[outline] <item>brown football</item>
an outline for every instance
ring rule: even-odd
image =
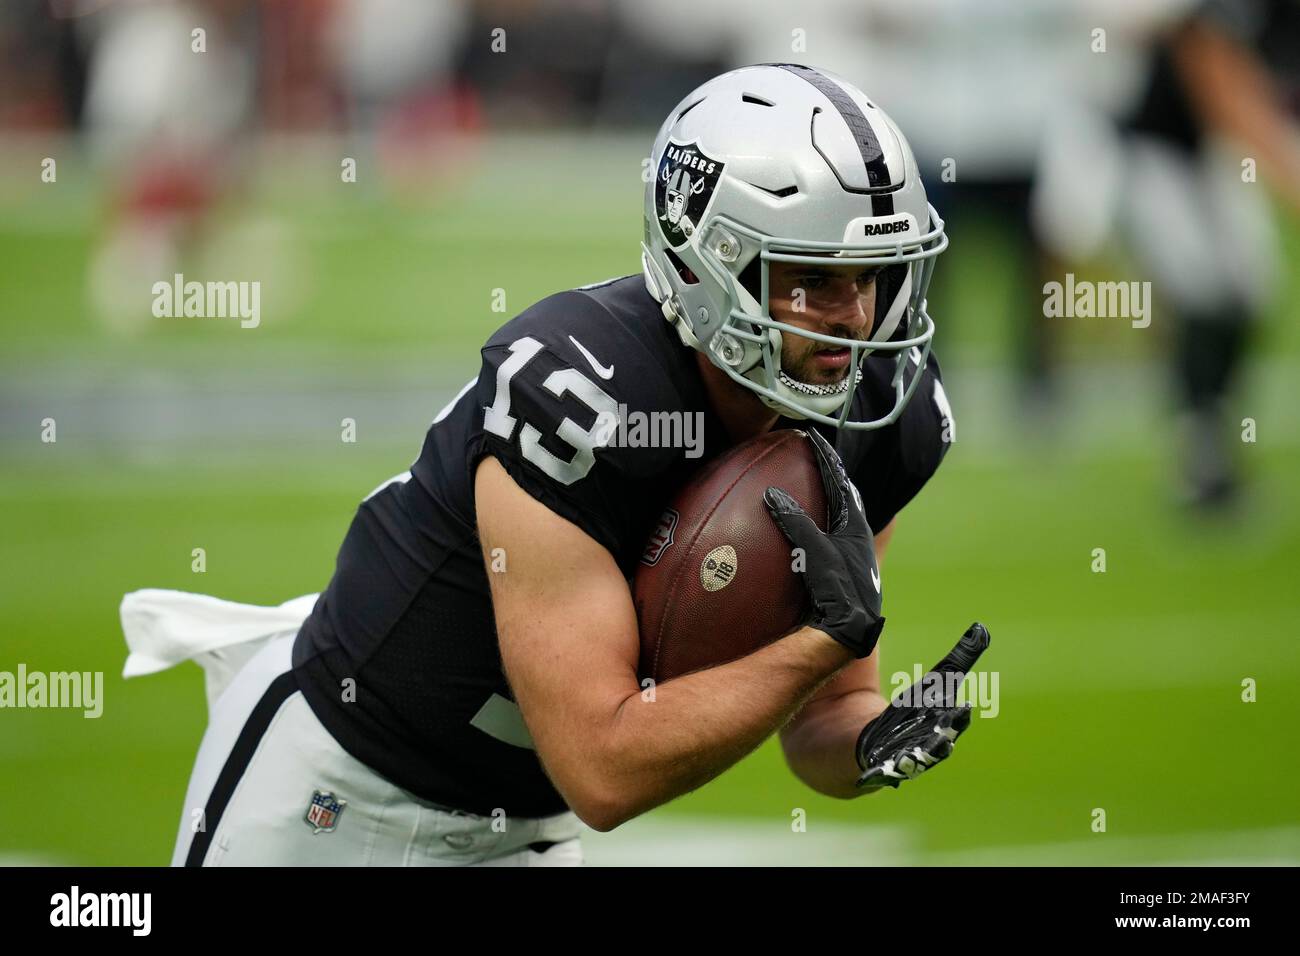
[[[826,498],[810,439],[800,430],[780,429],[744,442],[709,464],[670,502],[646,548],[635,577],[633,590],[641,637],[640,676],[658,682],[745,656],[795,629],[804,616],[808,598],[801,578],[793,569],[792,546],[771,517],[762,496],[769,485],[782,488],[792,495],[824,531],[827,523]]]

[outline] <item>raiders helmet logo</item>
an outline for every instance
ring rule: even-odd
[[[687,242],[704,214],[722,173],[725,164],[708,156],[695,143],[680,144],[670,140],[665,149],[658,168],[655,191],[656,207],[660,229],[667,243],[673,247],[680,247]]]

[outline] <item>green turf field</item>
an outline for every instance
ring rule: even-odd
[[[112,419],[115,398],[144,382],[240,391],[278,417],[286,381],[348,401],[401,383],[411,423],[426,422],[476,369],[476,346],[506,317],[491,311],[492,289],[504,288],[511,314],[551,291],[637,270],[639,168],[634,146],[619,146],[579,200],[550,187],[566,178],[560,159],[514,191],[501,185],[514,148],[489,150],[481,169],[441,197],[417,202],[371,193],[345,196],[272,175],[223,216],[224,228],[245,239],[213,252],[242,276],[296,287],[257,329],[163,322],[124,336],[102,329],[87,306],[85,274],[101,216],[93,187],[50,196],[9,181],[0,192],[0,366],[5,382],[0,420],[0,670],[104,670],[106,703],[100,720],[56,710],[0,710],[0,858],[95,864],[158,864],[168,860],[192,758],[206,721],[201,674],[194,665],[124,683],[117,605],[125,590],[164,586],[268,605],[323,587],[356,501],[415,456],[423,426],[360,420],[357,445],[339,443],[337,406],[303,410],[242,437],[196,419],[192,441],[150,441],[154,417]],[[701,831],[780,863],[800,838],[851,847],[854,832],[870,836],[857,862],[1300,862],[1300,780],[1289,730],[1300,721],[1300,652],[1293,631],[1300,612],[1300,415],[1293,398],[1300,362],[1296,281],[1274,313],[1241,409],[1258,421],[1259,441],[1244,447],[1254,494],[1236,521],[1194,519],[1170,501],[1173,431],[1166,413],[1160,327],[1067,326],[1067,409],[1045,428],[1020,419],[1009,374],[1006,267],[995,225],[987,224],[941,260],[956,282],[937,340],[960,432],[937,478],[904,513],[884,568],[889,626],[882,648],[884,675],[935,662],[975,617],[988,623],[994,641],[981,664],[998,675],[997,717],[976,720],[950,763],[900,791],[842,804],[803,789],[770,743],[717,781],[628,827],[697,860]],[[58,418],[59,442],[38,441],[42,407]],[[206,548],[207,573],[190,572],[193,547]],[[1106,573],[1092,572],[1093,549],[1106,549]],[[795,811],[806,811],[807,834],[790,833]],[[1257,682],[1257,702],[1241,701],[1246,678]],[[1106,811],[1106,833],[1092,832],[1095,809]],[[620,846],[618,832],[592,844]],[[507,242],[504,222],[521,223]]]

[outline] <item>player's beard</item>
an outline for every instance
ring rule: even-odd
[[[853,368],[851,361],[842,367],[828,369],[818,367],[814,356],[819,352],[833,347],[825,343],[787,332],[783,336],[781,363],[782,370],[788,377],[805,384],[823,386],[836,384],[844,380]],[[865,341],[870,332],[869,328],[854,330],[844,327],[836,327],[825,331],[829,335],[853,341]]]

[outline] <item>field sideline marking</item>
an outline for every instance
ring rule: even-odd
[[[916,828],[905,825],[857,825],[810,822],[805,833],[794,833],[787,822],[734,821],[704,817],[660,817],[631,823],[611,833],[584,832],[582,838],[587,864],[597,866],[818,865],[896,866],[901,865],[1001,865],[1024,866],[1065,865],[1295,865],[1300,862],[1300,826],[1230,831],[1193,831],[1181,834],[1129,836],[1103,833],[1088,839],[1058,843],[983,846],[959,851],[924,853],[917,848]]]

